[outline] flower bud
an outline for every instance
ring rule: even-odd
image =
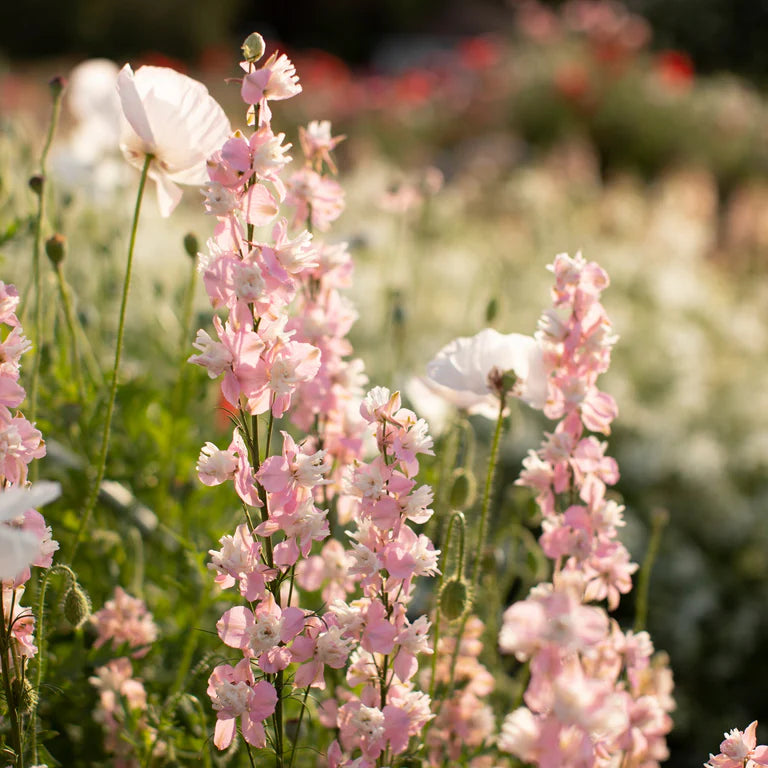
[[[454,577],[445,583],[440,591],[439,600],[440,611],[444,617],[450,621],[455,621],[462,617],[467,609],[469,608],[470,598],[467,584],[460,578]]]
[[[45,250],[48,257],[52,264],[55,266],[59,265],[64,260],[66,249],[66,239],[63,235],[56,233],[45,242]]]
[[[190,232],[183,237],[183,244],[185,251],[192,259],[196,259],[199,249],[199,245],[198,240],[195,234]]]
[[[67,84],[67,82],[65,78],[61,76],[54,76],[49,82],[49,88],[52,96],[55,100],[60,96]]]
[[[460,510],[464,510],[472,506],[475,500],[477,485],[474,474],[461,467],[453,471],[449,496],[449,503],[452,509]]]
[[[495,297],[490,299],[486,306],[485,315],[487,325],[491,325],[496,318],[498,314],[498,301]]]
[[[87,620],[91,614],[91,602],[88,595],[78,582],[73,581],[71,585],[65,594],[63,608],[64,615],[67,621],[76,629],[80,627]]]
[[[35,194],[39,196],[42,192],[44,184],[45,178],[43,175],[34,175],[29,179],[28,184],[30,188]]]
[[[241,48],[246,61],[250,63],[254,63],[261,59],[265,51],[265,42],[262,36],[258,32],[253,32],[245,40]]]

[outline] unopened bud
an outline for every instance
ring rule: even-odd
[[[199,245],[198,240],[195,234],[190,232],[185,235],[183,239],[183,244],[185,251],[191,258],[196,259],[199,249]]]
[[[63,611],[66,619],[75,629],[79,628],[88,619],[91,614],[91,602],[88,595],[78,582],[74,581],[65,594],[64,599]]]
[[[498,314],[498,301],[496,298],[492,298],[486,306],[485,315],[487,325],[491,325],[496,318]]]
[[[45,250],[48,257],[52,264],[55,266],[59,265],[64,260],[66,249],[66,239],[63,235],[56,233],[45,242]]]
[[[241,48],[246,61],[250,63],[254,63],[261,59],[265,51],[265,41],[259,33],[255,32],[249,35],[245,40]]]
[[[34,175],[29,179],[28,184],[30,188],[33,192],[39,196],[42,192],[44,184],[45,178],[43,175]]]
[[[452,509],[464,510],[472,506],[475,500],[477,484],[474,475],[463,468],[457,468],[453,473],[452,478],[452,482],[449,494],[449,503]]]
[[[450,621],[455,621],[462,617],[469,606],[470,599],[467,584],[460,578],[452,578],[443,585],[439,595],[439,605],[441,614]]]
[[[60,96],[67,84],[67,82],[65,78],[61,76],[54,76],[49,82],[49,88],[54,100]]]

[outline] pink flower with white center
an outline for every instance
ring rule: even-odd
[[[365,758],[376,760],[386,746],[385,725],[385,717],[380,708],[367,706],[359,701],[352,701],[345,704],[339,709],[338,718],[338,724],[342,744],[347,751],[359,746]]]
[[[169,68],[146,66],[140,67],[135,74],[127,63],[118,75],[117,84],[124,119],[121,135],[120,148],[128,162],[138,168],[143,168],[146,156],[152,156],[148,176],[156,182],[159,208],[162,216],[169,216],[180,200],[182,193],[177,184],[202,185],[208,180],[206,161],[219,149],[231,132],[229,121],[218,103],[211,97],[203,84]]]
[[[285,166],[292,160],[286,153],[291,148],[292,144],[283,144],[286,135],[282,133],[275,135],[268,124],[264,124],[246,140],[239,131],[222,146],[221,153],[222,160],[239,174],[242,183],[248,181],[254,174],[258,180],[273,182],[281,200],[285,197],[285,189],[280,174]]]
[[[305,229],[292,239],[287,236],[287,221],[283,218],[275,224],[272,233],[274,244],[273,248],[276,257],[280,264],[289,274],[296,275],[308,269],[315,269],[318,265],[319,251],[312,245],[312,234]]]
[[[28,488],[8,488],[0,493],[0,581],[11,581],[22,575],[42,558],[50,564],[48,557],[59,546],[54,542],[50,543],[50,529],[46,527],[41,515],[42,526],[25,524],[34,507],[48,503],[58,497],[61,491],[59,484],[46,481],[41,481]]]
[[[274,579],[277,573],[262,562],[261,557],[262,548],[260,542],[254,540],[246,524],[242,524],[237,527],[234,536],[223,536],[220,540],[221,550],[208,550],[212,560],[207,566],[218,573],[215,580],[222,588],[232,587],[237,581],[241,592],[245,599],[251,601],[259,599],[264,595],[266,583]]]
[[[241,606],[234,607],[225,612],[217,624],[217,629],[220,639],[228,646],[242,650],[246,655],[257,659],[260,667],[266,672],[272,673],[287,667],[291,659],[290,652],[284,645],[289,642],[303,629],[305,619],[303,611],[295,607],[279,608],[272,594],[268,592],[254,610]]]
[[[632,590],[632,583],[631,577],[638,567],[636,563],[631,562],[629,553],[621,543],[616,541],[599,542],[595,551],[584,565],[584,572],[588,579],[584,599],[588,601],[598,601],[607,599],[609,610],[615,610],[619,603],[621,594],[626,594]]]
[[[223,343],[214,341],[205,329],[199,329],[193,346],[200,351],[200,354],[190,356],[187,361],[206,368],[209,378],[213,379],[230,369],[233,363],[233,357],[231,352]],[[214,317],[214,326],[219,318]]]
[[[335,669],[344,668],[354,643],[352,639],[343,637],[344,631],[341,627],[331,625],[324,631],[320,631],[317,625],[311,625],[308,633],[297,638],[292,645],[292,661],[300,664],[295,674],[294,680],[296,687],[317,687],[321,690],[325,688],[324,671],[325,665]]]
[[[422,524],[430,520],[434,512],[429,507],[433,500],[434,494],[431,487],[427,485],[423,485],[418,488],[408,495],[397,500],[403,517],[417,524]]]
[[[332,137],[331,132],[331,124],[329,120],[319,121],[310,121],[306,129],[299,126],[299,137],[302,150],[309,164],[314,167],[316,171],[321,172],[324,161],[332,173],[337,174],[337,168],[329,153],[347,137],[343,135]]]
[[[434,392],[459,408],[494,419],[498,416],[500,398],[494,383],[501,374],[512,371],[516,378],[511,394],[536,409],[542,409],[547,399],[547,371],[545,367],[541,347],[534,338],[515,334],[502,335],[493,329],[488,328],[471,337],[460,337],[445,346],[427,366],[427,375],[423,382]]]
[[[291,511],[271,512],[270,519],[258,526],[254,531],[261,536],[270,535],[278,530],[282,530],[286,535],[286,539],[275,546],[274,551],[275,563],[279,565],[293,565],[298,558],[300,553],[306,558],[309,554],[313,541],[321,541],[329,536],[329,525],[327,519],[327,510],[321,510],[314,506],[312,498],[300,499]]]
[[[118,708],[118,697],[124,697],[129,709],[136,710],[146,710],[146,692],[141,681],[133,679],[133,672],[130,660],[126,657],[120,657],[109,662],[105,665],[95,669],[95,675],[88,680],[99,692],[101,706],[105,713],[114,713]]]
[[[273,685],[264,679],[255,684],[249,659],[245,658],[234,667],[227,665],[217,666],[209,678],[207,693],[217,714],[217,719],[214,736],[214,744],[221,750],[227,749],[235,736],[237,718],[241,719],[242,734],[247,743],[260,749],[266,745],[266,734],[262,723],[274,713],[277,701],[277,695]]]
[[[238,458],[231,450],[221,450],[214,444],[207,441],[201,450],[196,467],[200,481],[204,484],[210,486],[218,485],[233,477],[238,465]]]
[[[45,457],[46,451],[41,432],[34,427],[23,415],[12,416],[7,408],[0,406],[0,476],[4,477],[6,482],[16,485],[20,485],[27,481],[27,466],[33,459]]]
[[[329,229],[331,223],[337,219],[344,209],[344,192],[341,186],[333,179],[321,176],[309,168],[303,168],[292,175],[288,181],[288,192],[286,198],[286,204],[295,208],[293,226],[306,225],[307,221],[311,221],[312,229],[323,232]]]
[[[321,450],[310,453],[305,453],[302,446],[297,446],[291,435],[283,430],[283,448],[281,456],[272,456],[263,461],[257,475],[259,481],[267,491],[287,500],[295,494],[305,498],[309,497],[313,488],[330,483],[324,476],[330,469],[330,465],[326,460],[326,452]]]
[[[25,337],[19,326],[13,328],[0,345],[0,376],[7,377],[17,380],[19,376],[19,368],[21,355],[28,351],[32,346],[31,342]]]
[[[216,181],[212,181],[205,184],[201,190],[204,197],[204,207],[207,214],[219,217],[227,217],[239,207],[239,198],[237,192]]]
[[[92,615],[90,620],[95,626],[98,636],[93,647],[98,648],[110,640],[114,649],[126,642],[130,647],[140,649],[132,655],[138,658],[148,653],[150,644],[156,640],[158,632],[151,613],[147,611],[146,605],[143,600],[130,596],[118,585],[115,589],[114,598],[106,602],[103,608]]]
[[[243,79],[241,90],[241,96],[244,102],[251,105],[259,105],[259,124],[263,125],[271,121],[271,111],[268,105],[268,100],[282,100],[293,97],[302,91],[294,65],[286,55],[275,52],[269,58],[258,70],[250,71],[251,65],[244,61],[241,65],[247,73]]]
[[[31,609],[22,606],[21,601],[25,591],[25,586],[12,586],[8,581],[2,584],[3,610],[3,617],[6,627],[11,627],[10,634],[13,642],[9,651],[13,650],[25,658],[33,658],[38,650],[34,643],[35,618]]]
[[[386,387],[377,386],[370,390],[366,395],[360,407],[360,412],[363,418],[369,423],[378,422],[384,423],[389,421],[394,420],[394,414],[401,409],[400,392],[391,393]]]
[[[15,327],[19,325],[19,321],[15,314],[20,302],[20,298],[17,288],[11,284],[6,284],[0,280],[0,323]]]
[[[706,766],[713,768],[751,768],[752,764],[763,765],[768,765],[768,746],[757,746],[756,733],[757,721],[753,721],[743,732],[737,729],[733,729],[729,732],[724,733],[725,739],[720,745],[720,753],[716,755],[710,755],[710,759]]]
[[[415,657],[420,654],[431,655],[433,651],[429,644],[429,634],[430,623],[425,615],[421,615],[415,622],[411,623],[406,619],[396,638],[396,644],[400,647],[397,653],[393,664],[393,668],[399,680],[404,683],[411,679],[418,670],[418,663]]]
[[[537,759],[537,748],[540,735],[540,720],[534,716],[532,712],[525,707],[520,707],[507,715],[503,722],[501,732],[497,741],[497,745],[500,750],[514,755],[527,763],[534,763]]]
[[[403,579],[406,583],[406,592],[411,579],[416,576],[433,576],[440,573],[438,566],[440,551],[435,549],[430,539],[423,534],[416,534],[410,527],[402,526],[397,536],[384,550],[384,564],[391,577],[396,580]]]
[[[320,351],[312,345],[294,341],[278,341],[265,352],[253,369],[243,374],[248,378],[243,383],[243,391],[247,399],[247,412],[256,415],[271,410],[274,417],[279,419],[290,406],[291,396],[299,385],[312,379],[317,373],[320,367]]]
[[[296,582],[301,589],[310,592],[322,589],[321,597],[328,604],[332,603],[337,600],[343,600],[354,588],[354,581],[349,570],[354,562],[341,543],[335,539],[331,539],[324,544],[320,554],[311,556],[297,562],[296,573]]]
[[[593,645],[607,635],[609,623],[607,615],[602,609],[582,605],[576,595],[564,590],[553,590],[547,594],[531,595],[527,600],[515,603],[504,612],[498,646],[504,653],[514,653],[520,662],[526,660],[546,644],[553,644],[569,653],[581,651]]]

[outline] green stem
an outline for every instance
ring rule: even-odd
[[[636,594],[636,612],[633,630],[637,633],[645,628],[647,619],[649,586],[651,573],[659,548],[663,531],[668,522],[669,516],[667,510],[657,509],[651,515],[651,532],[647,551],[638,578]]]
[[[38,702],[45,665],[45,641],[46,637],[44,620],[45,616],[44,610],[46,593],[50,577],[54,575],[65,574],[69,579],[71,584],[77,581],[75,573],[67,565],[59,564],[46,570],[41,581],[35,620],[35,625],[38,649],[36,659],[33,702]],[[30,739],[33,765],[38,763],[37,729],[35,725],[37,703],[35,703],[30,713]]]
[[[65,318],[67,327],[71,341],[71,351],[72,365],[81,406],[85,406],[86,398],[85,388],[81,364],[77,328],[75,322],[70,293],[62,272],[61,264],[57,263],[54,267],[60,296],[64,310]]]
[[[45,219],[46,197],[46,173],[47,159],[51,146],[59,116],[61,103],[61,94],[63,89],[54,90],[52,114],[40,161],[40,186],[38,192],[38,208],[36,217],[32,268],[35,299],[35,352],[31,377],[29,397],[30,406],[29,415],[30,421],[34,423],[36,419],[38,400],[39,380],[43,343],[43,308],[41,259],[42,249],[42,232]],[[32,480],[36,479],[38,469],[36,463],[31,469]],[[23,322],[26,308],[26,303],[20,315]]]
[[[81,540],[88,526],[97,501],[99,492],[105,471],[113,412],[116,397],[118,374],[122,351],[126,312],[135,244],[142,201],[149,169],[153,156],[147,153],[141,173],[134,212],[130,238],[122,296],[111,385],[101,444],[96,477],[90,489],[73,548],[70,564],[74,563]]]
[[[293,768],[294,761],[297,750],[297,746],[300,734],[302,722],[310,687],[308,686],[305,690],[302,702],[296,730],[295,740],[293,744],[288,768]]]
[[[471,584],[473,591],[479,582],[483,550],[484,549],[488,516],[494,475],[498,457],[498,453],[504,418],[505,399],[502,395],[500,399],[500,406],[490,454],[486,478],[477,542],[473,567]]]

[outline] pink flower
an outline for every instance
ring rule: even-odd
[[[752,764],[763,765],[768,765],[768,746],[757,746],[756,735],[757,721],[753,721],[743,732],[737,729],[724,733],[725,739],[720,745],[720,753],[715,756],[710,754],[710,760],[706,765],[711,768],[751,768]]]
[[[133,648],[141,649],[133,654],[137,658],[146,654],[149,650],[148,646],[157,638],[158,630],[143,600],[131,596],[117,585],[113,599],[106,602],[103,608],[92,615],[91,620],[99,634],[93,647],[98,648],[111,640],[113,648],[117,649],[121,644],[126,643]]]
[[[202,185],[208,180],[206,162],[222,145],[231,132],[229,121],[220,106],[209,94],[204,85],[170,68],[143,66],[134,73],[127,63],[118,75],[117,85],[124,117],[120,146],[124,156],[135,167],[142,168],[147,155],[153,155],[148,174],[155,181],[161,215],[168,217],[180,200],[182,193],[177,184]]]
[[[534,408],[541,409],[547,400],[547,372],[545,368],[541,349],[534,338],[515,334],[503,335],[490,328],[480,332],[473,337],[460,337],[445,346],[427,366],[427,377],[423,380],[432,391],[460,408],[495,419],[499,408],[499,397],[490,378],[511,371],[517,377],[511,393]]]
[[[277,701],[277,694],[272,684],[263,679],[255,684],[248,657],[244,658],[234,667],[227,665],[217,666],[209,678],[207,691],[217,715],[214,737],[214,744],[221,750],[227,749],[234,738],[237,718],[241,719],[242,732],[246,742],[258,748],[266,746],[266,735],[263,722],[274,713]]]
[[[342,136],[331,137],[331,123],[327,120],[322,121],[311,121],[306,128],[299,127],[299,137],[301,146],[308,163],[314,167],[316,171],[321,171],[323,161],[327,164],[330,171],[335,174],[337,169],[329,153],[346,137]]]
[[[60,496],[60,487],[58,483],[40,481],[28,489],[20,488],[10,488],[0,493],[0,581],[13,580],[42,557],[41,545],[50,535],[50,529],[46,529],[43,521],[42,530],[36,525],[15,524],[17,520],[23,517],[36,507],[47,503]]]
[[[293,97],[302,91],[294,65],[286,55],[274,52],[261,68],[247,74],[243,79],[241,90],[241,95],[245,103],[253,105],[259,104],[260,108],[259,123],[263,124],[268,122],[271,118],[271,112],[267,104],[267,100],[282,100]],[[244,68],[248,68],[248,64],[244,63]]]

